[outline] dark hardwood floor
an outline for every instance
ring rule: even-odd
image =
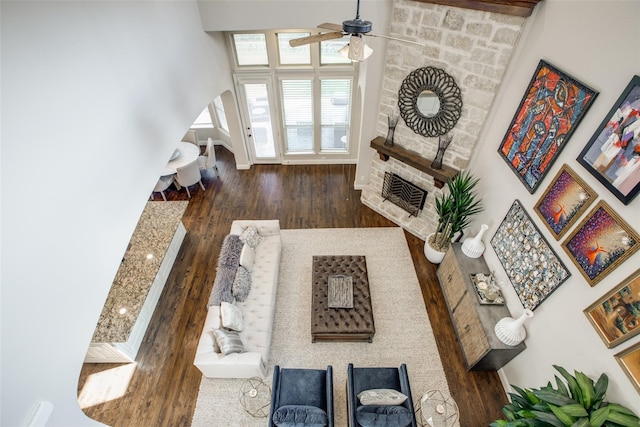
[[[352,189],[355,165],[286,166],[257,165],[246,171],[236,171],[232,153],[221,147],[216,147],[220,177],[216,178],[212,171],[205,171],[203,180],[207,191],[193,186],[191,201],[183,218],[187,233],[139,351],[135,370],[121,396],[82,409],[90,417],[111,426],[190,426],[202,374],[192,363],[206,312],[206,304],[212,288],[219,248],[234,219],[279,219],[283,229],[341,227],[345,228],[391,226],[396,225],[360,203],[360,192]],[[436,266],[427,261],[423,254],[423,241],[405,231],[452,395],[459,405],[461,426],[485,426],[501,416],[501,408],[508,400],[496,372],[467,372],[435,273]],[[103,375],[107,379],[123,365],[103,364],[84,364],[77,387],[79,394],[93,377]],[[171,189],[167,193],[168,200],[188,200],[185,191]]]

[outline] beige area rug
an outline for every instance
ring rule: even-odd
[[[333,366],[334,386],[335,426],[347,426],[346,401],[346,373],[348,362],[357,367],[395,367],[406,362],[414,403],[418,403],[425,392],[431,390],[449,390],[407,243],[401,228],[397,227],[379,228],[282,230],[283,245],[271,353],[268,365],[268,377],[264,380],[271,386],[274,365],[293,368],[325,368],[328,364]],[[312,255],[366,255],[376,332],[372,343],[310,343]],[[267,426],[267,418],[254,418],[243,410],[238,397],[245,379],[210,379],[203,376],[192,423],[194,427]]]

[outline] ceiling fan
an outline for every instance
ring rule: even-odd
[[[295,47],[323,41],[341,38],[346,35],[350,35],[349,43],[339,52],[353,61],[363,61],[371,55],[372,49],[364,43],[363,36],[379,37],[423,46],[422,44],[408,40],[388,36],[371,34],[372,26],[372,22],[360,19],[360,0],[357,0],[357,7],[355,19],[343,21],[342,25],[330,23],[325,23],[318,25],[318,28],[329,30],[332,32],[323,33],[290,40],[289,43],[291,47]]]

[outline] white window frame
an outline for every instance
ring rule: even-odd
[[[239,78],[258,74],[262,75],[266,74],[270,75],[274,83],[273,92],[276,98],[275,111],[272,111],[272,123],[278,124],[279,129],[273,131],[279,136],[278,142],[283,162],[296,162],[303,158],[310,156],[324,161],[329,158],[355,159],[358,143],[352,143],[356,138],[351,135],[353,128],[352,122],[354,115],[353,107],[359,74],[359,63],[355,62],[343,64],[320,64],[320,43],[311,43],[311,64],[289,64],[283,65],[279,63],[278,39],[277,33],[294,32],[292,33],[308,32],[312,35],[322,33],[318,30],[300,29],[288,29],[286,30],[251,31],[226,32],[225,37],[235,82]],[[314,147],[313,152],[287,153],[284,138],[284,120],[280,81],[284,79],[296,79],[294,78],[310,79],[314,81],[313,87],[314,105]],[[351,79],[351,85],[349,121],[347,124],[349,131],[347,150],[321,150],[321,113],[320,107],[321,100],[320,83],[321,79]],[[269,66],[242,66],[238,65],[233,38],[233,34],[246,33],[252,34],[263,33],[266,37],[267,54]],[[314,161],[308,159],[304,161]]]

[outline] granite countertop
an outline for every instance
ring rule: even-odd
[[[126,342],[139,315],[161,264],[188,205],[188,201],[176,201],[174,202],[148,202],[133,233],[129,247],[125,253],[106,301],[91,342],[102,342],[113,343]]]

